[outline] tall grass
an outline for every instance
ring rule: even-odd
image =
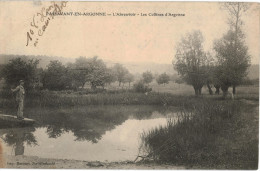
[[[206,94],[199,98],[194,96],[193,90],[190,86],[186,85],[179,85],[172,83],[170,85],[162,86],[152,85],[154,91],[147,94],[141,93],[137,93],[130,89],[113,89],[105,90],[101,89],[95,90],[87,89],[83,89],[75,92],[71,90],[59,91],[49,91],[45,90],[37,91],[26,92],[25,103],[25,107],[70,107],[75,106],[98,105],[155,105],[172,106],[190,108],[195,102],[205,101],[205,99],[212,100],[218,100],[222,98],[221,95],[217,95],[211,96]],[[236,100],[246,99],[249,100],[259,101],[259,96],[257,88],[252,88],[238,87],[235,97]],[[9,90],[3,89],[0,92],[0,108],[11,108],[15,106],[15,94]]]
[[[200,166],[204,166],[204,168],[225,169],[229,168],[234,169],[256,169],[258,160],[258,143],[257,134],[250,134],[247,132],[240,132],[243,127],[250,126],[245,121],[246,119],[242,117],[241,113],[245,107],[241,103],[233,101],[220,101],[217,103],[210,101],[205,101],[202,103],[196,103],[193,107],[193,111],[183,111],[179,113],[176,118],[169,119],[166,127],[159,127],[143,133],[141,136],[142,142],[142,153],[144,153],[146,159],[150,159],[158,161],[168,162],[176,164],[180,164]],[[241,133],[247,134],[253,139],[241,138]]]
[[[193,96],[186,96],[174,95],[167,93],[156,93],[154,92],[146,94],[142,93],[137,93],[129,91],[114,91],[98,93],[94,94],[92,93],[76,92],[77,93],[69,92],[64,92],[42,91],[36,92],[30,92],[26,94],[25,101],[25,106],[28,107],[55,107],[55,108],[79,106],[94,105],[151,105],[174,106],[183,106],[187,107],[194,103],[194,102],[199,101],[204,98],[197,98]],[[2,91],[0,95],[0,108],[10,108],[15,106],[15,99],[14,95],[10,92],[6,92]]]

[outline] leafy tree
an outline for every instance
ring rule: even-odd
[[[77,57],[75,63],[70,66],[73,70],[72,70],[74,81],[76,85],[80,84],[82,88],[83,88],[86,82],[89,81],[89,77],[91,70],[91,61],[89,57],[89,59],[85,57],[79,57],[78,59]]]
[[[143,82],[149,85],[149,83],[151,83],[153,79],[153,76],[151,72],[149,71],[147,71],[142,74],[143,78]]]
[[[3,70],[5,66],[4,64],[0,64],[0,79],[4,78],[3,77]]]
[[[114,73],[112,68],[107,68],[105,75],[106,73],[106,75],[104,79],[106,79],[103,81],[107,84],[109,84],[109,85],[117,80],[115,73]]]
[[[116,76],[117,80],[119,84],[120,87],[121,85],[121,83],[124,82],[125,76],[130,72],[124,67],[122,66],[124,65],[119,64],[115,64],[113,68],[113,70]]]
[[[40,61],[35,59],[25,60],[21,58],[14,58],[16,59],[11,59],[8,64],[5,65],[2,70],[2,76],[5,80],[8,87],[11,87],[16,86],[19,84],[19,80],[24,80],[25,82],[25,87],[27,90],[33,88],[38,77],[37,72],[36,73],[39,62]]]
[[[44,73],[43,78],[43,87],[52,90],[60,90],[65,89],[65,88],[70,86],[71,82],[70,76],[69,78],[68,75],[68,71],[66,67],[60,62],[57,60],[53,60],[55,61],[50,61],[49,66],[48,64],[47,68]]]
[[[204,52],[202,44],[203,44],[203,37],[201,32],[199,31],[194,31],[191,33],[187,33],[185,37],[182,38],[177,47],[176,60],[173,64],[175,69],[176,69],[181,76],[182,79],[188,84],[193,86],[195,93],[195,95],[200,95],[202,87],[206,84],[208,67],[210,66],[212,62],[210,57]]]
[[[208,68],[207,79],[206,84],[208,88],[210,96],[211,95],[213,95],[213,91],[212,88],[214,85],[215,90],[215,94],[219,94],[220,92],[220,84],[217,73],[217,67],[215,66],[211,66]]]
[[[205,74],[204,72],[205,80],[206,80],[205,84],[207,87],[210,95],[213,95],[213,91],[212,88],[215,87],[216,89],[215,94],[219,94],[220,85],[216,72],[216,58],[214,58],[212,54],[208,52],[206,54],[207,59],[206,60],[206,64],[203,68],[205,69]]]
[[[152,88],[150,88],[146,85],[144,84],[143,80],[141,80],[139,81],[133,85],[133,87],[134,91],[140,93],[145,93],[153,91],[152,90]]]
[[[156,80],[159,85],[161,84],[165,84],[164,85],[169,83],[170,79],[169,75],[168,75],[165,73],[161,74],[160,74]]]
[[[206,65],[206,70],[207,72],[205,73],[206,83],[205,83],[208,89],[210,95],[213,95],[213,89],[212,91],[213,85],[216,89],[215,94],[219,94],[220,85],[216,72],[216,65],[215,61],[212,60],[212,63],[207,66]],[[211,57],[211,55],[209,54],[207,54],[209,60]]]
[[[227,11],[229,15],[228,22],[229,27],[230,25],[230,29],[226,36],[226,39],[229,35],[231,37],[225,40],[229,41],[230,48],[228,49],[232,51],[231,60],[234,62],[232,66],[233,71],[236,70],[238,75],[232,79],[231,83],[233,87],[233,94],[236,94],[236,86],[240,84],[245,76],[246,76],[246,71],[250,64],[250,58],[248,54],[247,53],[247,48],[245,45],[244,40],[245,36],[242,29],[244,23],[242,19],[244,14],[247,12],[250,7],[250,3],[236,2],[224,2],[222,8]],[[242,67],[241,70],[237,68],[238,66],[236,65],[239,65]],[[240,60],[242,60],[242,63],[245,62],[241,65],[239,61]],[[223,87],[221,88],[225,90],[227,86]],[[243,51],[244,54],[241,54],[241,51]]]
[[[184,83],[183,79],[179,78],[177,78],[176,80],[175,78],[175,83],[179,84],[183,84]]]
[[[69,77],[71,81],[70,88],[75,89],[73,90],[78,90],[79,87],[82,87],[83,88],[85,84],[85,77],[82,72],[82,70],[80,70],[76,69],[75,64],[73,63],[69,63],[68,65],[67,63],[67,68],[68,72],[67,76]]]
[[[235,33],[231,30],[226,34],[221,39],[216,41],[214,45],[214,48],[217,54],[218,64],[217,70],[216,70],[219,81],[223,92],[223,96],[226,97],[228,90],[229,86],[233,86],[233,93],[235,93],[235,87],[240,84],[241,84],[243,80],[246,76],[247,74],[247,70],[250,65],[250,57],[248,54],[248,49],[243,40],[239,39],[235,41]]]
[[[245,43],[245,36],[242,29],[243,24],[242,18],[244,14],[249,8],[248,3],[234,2],[227,2],[223,4],[223,8],[228,11],[229,16],[228,20],[228,24],[230,28],[228,32],[220,39],[214,42],[214,48],[217,54],[218,64],[217,70],[216,70],[220,85],[223,92],[223,95],[225,98],[228,92],[228,89],[231,85],[233,88],[233,94],[237,93],[236,92],[236,86],[242,83],[247,74],[247,70],[250,65],[250,57],[248,54],[248,49]]]
[[[129,85],[130,88],[131,81],[132,83],[134,80],[134,75],[133,75],[130,73],[129,73],[125,75],[125,83],[126,81]]]
[[[239,2],[224,2],[226,3],[222,3],[222,9],[223,9],[227,11],[229,15],[228,20],[227,22],[230,27],[230,30],[234,31],[235,37],[235,39],[238,39],[239,35],[243,35],[242,27],[244,23],[243,23],[242,19],[243,15],[247,12],[250,7],[250,5],[249,3]]]
[[[34,89],[38,89],[42,87],[42,83],[44,72],[43,68],[37,68],[36,71],[36,75],[37,75],[35,80],[33,86]]]
[[[111,71],[107,69],[105,64],[102,60],[95,56],[96,57],[91,58],[81,57],[77,58],[74,64],[70,64],[68,67],[70,68],[73,78],[72,76],[73,83],[76,85],[81,85],[82,89],[87,81],[90,83],[92,89],[96,89],[97,86],[102,86],[104,89],[105,83],[112,82],[114,78],[113,79],[112,71]]]
[[[102,59],[98,59],[98,57],[94,57],[92,58],[88,58],[88,66],[89,64],[88,70],[87,81],[89,81],[92,89],[96,89],[97,86],[102,86],[104,89],[106,78],[107,80],[107,69],[105,64]]]

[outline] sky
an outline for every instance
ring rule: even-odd
[[[100,17],[102,16],[55,16],[54,19],[50,20],[45,31],[38,41],[37,47],[33,46],[32,42],[29,42],[29,46],[26,46],[27,38],[27,33],[34,27],[30,26],[34,16],[43,9],[50,6],[52,2],[45,2],[37,3],[30,1],[0,1],[0,54],[37,55],[59,56],[72,58],[76,58],[80,56],[92,57],[97,56],[103,59],[118,62],[151,62],[156,63],[171,64],[176,52],[176,45],[185,34],[194,30],[200,30],[204,37],[204,46],[205,50],[212,50],[214,40],[221,38],[224,33],[228,31],[227,18],[227,12],[220,9],[220,4],[213,2],[68,2],[62,12],[91,12],[122,13],[180,13],[186,15],[183,17],[137,16],[133,17],[111,16]],[[243,18],[244,24],[243,28],[246,36],[246,41],[251,57],[251,63],[258,64],[260,55],[259,30],[260,25],[259,16],[259,4],[253,3],[250,10]],[[40,19],[36,17],[36,23]]]

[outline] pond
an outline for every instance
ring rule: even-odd
[[[72,159],[90,161],[101,161],[108,162],[117,161],[134,160],[137,156],[140,143],[140,136],[143,132],[159,126],[166,125],[168,117],[174,117],[177,110],[176,108],[168,108],[152,106],[88,106],[88,107],[61,109],[27,109],[26,112],[27,116],[36,120],[37,124],[33,127],[5,129],[0,129],[0,136],[4,146],[4,152],[8,155],[16,155],[37,156],[43,158],[68,159]]]

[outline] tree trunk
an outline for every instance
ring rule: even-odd
[[[216,89],[215,94],[218,94],[219,96],[220,92],[220,87],[215,87]]]
[[[119,88],[121,86],[121,82],[119,80]]]
[[[199,96],[199,89],[197,87],[193,86],[195,93],[196,96]]]
[[[197,92],[195,87],[193,86],[196,97],[197,96]]]
[[[216,94],[220,95],[218,94],[220,94],[220,89],[221,88],[217,87],[215,93]]]
[[[214,85],[215,89],[216,89],[215,94],[218,94],[219,96],[220,90],[220,85]]]
[[[84,87],[85,83],[82,83],[82,90]]]
[[[236,87],[237,86],[233,85],[233,94],[236,94]]]
[[[213,95],[213,92],[209,83],[207,83],[207,85],[209,92],[210,95]]]
[[[199,92],[197,88],[195,91],[195,95],[198,96],[199,96]]]
[[[226,86],[221,86],[221,90],[223,91],[223,97],[225,100],[228,94],[228,88],[230,87]]]
[[[95,90],[96,88],[97,87],[93,84],[91,84],[91,89]]]

